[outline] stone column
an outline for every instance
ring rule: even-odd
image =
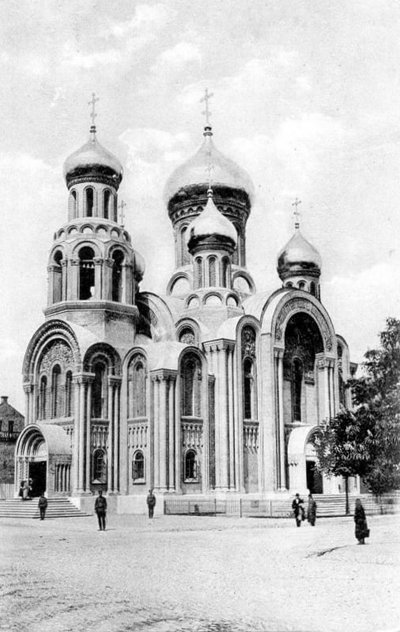
[[[175,425],[176,421],[175,416],[175,393],[176,377],[171,375],[168,384],[168,463],[169,467],[168,474],[168,488],[171,492],[175,490],[175,433]]]
[[[108,301],[112,301],[112,280],[113,258],[105,258],[104,261],[103,285],[103,299]]]
[[[114,462],[113,491],[118,494],[120,487],[120,474],[119,470],[120,456],[120,401],[121,379],[118,377],[113,377],[108,379],[113,381],[113,416],[114,438],[113,463]]]
[[[236,489],[236,479],[235,456],[235,446],[236,440],[234,420],[233,400],[234,396],[233,386],[234,384],[234,347],[230,346],[227,350],[228,376],[227,388],[228,392],[228,421],[229,443],[229,489]]]
[[[132,265],[127,263],[122,263],[122,291],[121,302],[128,304],[132,304]]]
[[[54,302],[54,296],[55,276],[55,272],[58,267],[58,266],[54,264],[50,264],[52,265],[47,266],[48,278],[48,296],[47,303],[48,301],[48,306],[51,306]]]
[[[158,452],[160,461],[159,468],[159,486],[160,491],[167,491],[167,465],[168,461],[167,456],[167,449],[168,445],[167,440],[167,377],[161,376],[159,384],[160,391],[159,408],[159,447]]]
[[[284,351],[282,350],[275,349],[274,353],[275,357],[276,385],[277,384],[276,394],[277,408],[277,413],[276,417],[277,421],[276,434],[276,440],[277,450],[276,459],[277,467],[276,471],[277,475],[277,485],[278,489],[286,489],[285,460],[284,420],[283,393],[283,359]]]
[[[85,487],[85,491],[89,492],[91,488],[91,463],[92,459],[91,440],[91,411],[92,389],[92,379],[87,377],[86,392],[86,454],[85,479],[86,483]]]
[[[226,354],[229,347],[226,341],[217,341],[217,358],[216,403],[216,488],[222,491],[227,491],[229,487],[228,475],[229,461],[229,428],[227,398],[227,358]]]
[[[175,390],[175,433],[174,440],[175,447],[174,454],[175,464],[175,490],[178,494],[181,490],[181,463],[182,459],[181,436],[181,399],[180,382],[181,381],[177,380]]]
[[[62,302],[67,300],[68,292],[68,260],[65,258],[61,260],[62,272],[62,294],[61,298]]]
[[[80,434],[80,429],[82,422],[80,415],[80,398],[81,382],[78,376],[73,376],[74,400],[74,412],[73,457],[73,493],[77,493],[81,491],[79,470],[80,466],[80,452],[79,448]]]
[[[68,300],[79,300],[79,266],[80,262],[79,259],[69,259],[70,277],[70,281],[71,281],[68,285]]]
[[[94,282],[95,286],[94,294],[93,298],[97,300],[103,300],[103,266],[104,262],[103,258],[99,257],[94,257],[93,261],[95,266],[95,278]]]
[[[159,375],[152,375],[153,405],[153,412],[154,410],[153,420],[153,485],[155,489],[159,489],[160,485],[160,441],[159,437],[160,433],[160,379]]]
[[[23,387],[25,394],[25,426],[29,424],[34,422],[32,406],[32,401],[34,398],[33,390],[34,390],[33,384],[29,383],[24,383]]]
[[[330,404],[329,381],[329,362],[323,353],[316,355],[318,371],[319,397],[319,422],[323,423],[328,421],[330,417]]]
[[[107,470],[107,487],[108,493],[113,493],[114,489],[114,441],[115,437],[114,432],[114,417],[113,413],[114,397],[113,391],[114,389],[114,384],[112,378],[108,377],[107,405],[108,429]]]

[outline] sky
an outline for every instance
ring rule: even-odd
[[[145,258],[146,270],[141,288],[163,294],[174,265],[173,235],[163,196],[164,183],[172,171],[194,153],[201,143],[204,119],[200,102],[206,87],[215,94],[210,104],[215,146],[247,170],[257,191],[247,227],[248,267],[260,291],[281,287],[276,271],[277,254],[293,234],[293,199],[301,199],[301,231],[322,255],[321,299],[331,316],[337,333],[343,335],[350,346],[352,360],[359,363],[367,349],[376,347],[387,316],[400,318],[400,37],[400,2],[388,0],[173,0],[165,1],[83,0],[0,0],[0,122],[1,231],[0,236],[0,395],[8,395],[10,403],[23,412],[22,361],[30,337],[43,322],[47,296],[47,264],[54,231],[67,222],[67,191],[62,173],[64,159],[87,141],[90,123],[88,102],[94,91],[99,97],[96,122],[99,142],[119,157],[125,173],[118,197],[126,202],[125,223],[134,245]]]

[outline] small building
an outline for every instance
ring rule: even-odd
[[[2,396],[0,403],[0,484],[14,484],[15,461],[14,457],[16,441],[20,433],[24,427],[24,416],[8,403],[8,396]]]

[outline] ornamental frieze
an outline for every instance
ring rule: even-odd
[[[73,362],[73,356],[71,350],[65,343],[61,341],[57,341],[46,351],[41,361],[40,366],[40,372],[45,372],[49,371],[54,364],[59,364],[65,369],[72,368]]]
[[[281,310],[278,316],[275,327],[275,337],[278,341],[282,339],[283,335],[283,326],[288,316],[296,311],[302,311],[311,315],[317,323],[325,343],[325,346],[328,351],[332,351],[332,340],[328,326],[317,308],[310,302],[300,298],[296,298],[289,301]]]

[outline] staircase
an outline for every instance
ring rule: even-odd
[[[38,497],[31,500],[23,501],[19,498],[0,501],[0,518],[11,518],[34,519],[40,519],[38,504]],[[80,510],[65,497],[48,499],[48,504],[46,512],[46,519],[57,518],[80,517],[84,517],[89,515]]]

